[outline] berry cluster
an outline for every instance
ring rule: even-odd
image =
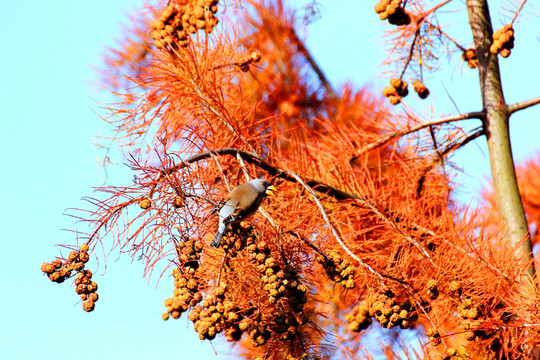
[[[180,193],[180,194],[174,197],[172,202],[174,207],[178,209],[184,207],[185,203],[185,195],[182,193]]]
[[[197,306],[193,308],[189,315],[190,320],[193,322],[195,330],[199,335],[200,340],[206,339],[210,340],[214,339],[217,334],[225,331],[227,341],[238,341],[241,337],[242,331],[239,327],[240,321],[242,317],[240,309],[236,306],[234,302],[226,299],[227,284],[224,284],[215,289],[214,293],[205,298],[201,306]]]
[[[406,25],[410,24],[411,20],[409,15],[401,5],[402,0],[380,0],[375,7],[375,11],[379,16],[381,20],[388,20],[390,24],[399,26]]]
[[[350,262],[342,257],[339,252],[333,250],[327,255],[323,255],[321,254],[317,256],[317,261],[322,265],[330,279],[339,284],[347,288],[351,289],[355,287],[354,277],[355,273],[355,269]]]
[[[429,91],[427,87],[419,80],[415,80],[413,83],[413,86],[414,90],[418,95],[421,99],[426,99],[429,95],[430,92]]]
[[[298,327],[301,325],[306,324],[308,318],[302,313],[298,313],[296,314],[279,311],[275,314],[259,314],[254,317],[247,317],[240,322],[239,327],[241,330],[247,332],[253,346],[256,347],[264,345],[270,338],[272,333],[277,334],[277,339],[284,341],[292,340],[298,335]]]
[[[356,332],[360,332],[365,329],[367,329],[372,322],[371,317],[369,313],[369,304],[366,302],[362,302],[354,308],[352,313],[351,313],[346,316],[346,320],[349,324],[349,330]]]
[[[426,337],[427,335],[430,342],[433,346],[436,346],[440,344],[441,342],[441,337],[439,331],[434,328],[429,328],[426,332]]]
[[[254,318],[247,318],[241,321],[239,325],[240,330],[247,332],[253,346],[258,347],[264,345],[271,338],[271,333],[268,327],[267,318],[269,316],[263,315],[259,315]]]
[[[383,90],[383,96],[388,97],[389,101],[392,105],[396,105],[401,102],[401,98],[408,95],[408,84],[400,79],[395,78],[390,80],[390,86],[385,87]]]
[[[272,329],[274,331],[278,334],[278,339],[282,341],[291,340],[296,336],[297,332],[297,326],[307,323],[307,318],[304,314],[298,315],[294,315],[290,313],[282,314],[277,316],[273,319],[274,323]]]
[[[507,24],[502,28],[497,30],[493,35],[493,42],[489,49],[492,54],[499,54],[506,59],[510,54],[511,50],[514,46],[514,32],[512,24]]]
[[[473,300],[469,298],[465,298],[462,302],[458,308],[458,312],[460,319],[460,324],[464,330],[469,331],[465,334],[465,338],[470,341],[480,340],[484,340],[489,338],[492,336],[490,334],[481,328],[482,320],[479,320],[482,314],[481,309],[477,306],[475,306]]]
[[[294,341],[299,335],[299,327],[307,323],[308,319],[304,312],[307,288],[299,279],[298,275],[292,267],[279,264],[273,256],[270,248],[265,241],[258,240],[254,228],[247,223],[243,222],[233,226],[224,236],[221,243],[227,257],[233,258],[241,254],[253,264],[261,275],[262,288],[267,294],[261,298],[266,305],[274,309],[260,314],[252,303],[245,309],[232,299],[234,291],[225,284],[218,287],[209,295],[204,298],[200,291],[201,287],[196,276],[203,246],[199,241],[187,240],[177,245],[180,267],[173,270],[175,285],[174,297],[164,300],[168,311],[162,315],[164,319],[180,317],[182,313],[191,309],[189,316],[200,339],[213,340],[218,334],[223,333],[228,341],[238,341],[245,331],[254,347],[264,346],[273,335],[276,340],[285,341]]]
[[[427,284],[427,292],[428,296],[431,300],[435,300],[439,295],[439,293],[438,284],[436,280],[429,280]]]
[[[252,52],[251,54],[242,57],[234,64],[238,67],[239,67],[242,72],[247,72],[249,69],[249,65],[253,63],[256,63],[260,61],[261,57],[260,53],[256,52]]]
[[[256,264],[258,269],[262,276],[263,288],[269,294],[268,299],[270,303],[274,304],[280,299],[284,297],[291,308],[295,312],[302,312],[304,305],[307,301],[307,297],[305,295],[307,291],[306,287],[298,278],[297,272],[290,266],[283,267],[276,262],[276,259],[271,255],[271,251],[268,245],[265,241],[260,241],[256,244],[250,244],[247,248],[249,259]]]
[[[71,251],[65,260],[56,259],[50,263],[43,263],[41,266],[41,271],[48,275],[49,279],[54,282],[61,283],[71,276],[73,270],[77,272],[75,283],[75,290],[83,302],[83,309],[88,312],[93,310],[99,294],[95,293],[97,289],[97,283],[91,280],[92,274],[91,270],[85,270],[85,265],[89,259],[88,251],[90,247],[86,244],[82,244],[79,251]]]
[[[200,259],[203,246],[203,242],[190,239],[186,239],[185,241],[181,241],[177,243],[178,259],[184,267],[190,267],[196,270],[198,267],[198,260]]]
[[[92,272],[89,270],[83,270],[76,274],[74,283],[76,286],[75,291],[80,297],[83,302],[82,306],[84,310],[88,312],[92,311],[95,307],[95,303],[98,299],[97,288],[97,283],[92,280]]]
[[[173,292],[173,297],[167,298],[164,302],[167,311],[163,314],[162,319],[167,320],[170,316],[175,319],[180,318],[181,314],[188,310],[189,306],[194,306],[202,301],[203,296],[199,289],[199,280],[195,274],[199,266],[198,262],[203,246],[202,242],[190,239],[177,244],[177,248],[178,252],[178,256],[181,266],[173,269],[174,282],[175,288]]]
[[[238,253],[243,250],[247,246],[254,246],[256,236],[254,228],[250,224],[246,222],[242,222],[239,224],[233,224],[229,229],[224,235],[221,241],[220,248],[224,249],[228,256],[232,258],[236,257]]]
[[[151,199],[147,197],[144,197],[140,199],[138,205],[139,203],[139,207],[144,210],[149,209],[152,205],[152,201]]]
[[[470,353],[467,352],[465,348],[461,347],[462,348],[457,349],[450,347],[451,348],[447,348],[445,352],[441,355],[441,360],[462,360],[469,359],[471,358]]]
[[[408,299],[401,303],[397,303],[394,294],[390,289],[382,292],[372,294],[369,299],[370,307],[369,312],[370,316],[374,317],[382,326],[389,329],[398,326],[402,329],[406,329],[410,328],[412,324],[418,317],[416,310],[411,305]]]
[[[191,0],[186,3],[182,4],[172,1],[163,11],[160,16],[153,21],[151,25],[152,30],[151,35],[157,48],[165,49],[176,48],[176,46],[185,47],[188,43],[188,35],[196,33],[198,30],[202,29],[209,34],[218,23],[218,18],[214,16],[218,9],[218,0]]]
[[[473,69],[478,67],[478,64],[477,53],[475,49],[471,48],[472,49],[465,50],[462,55],[462,60],[466,61],[468,64],[469,68]]]
[[[460,282],[458,281],[451,281],[448,287],[450,292],[453,294],[458,296],[461,295],[462,290],[462,286]]]

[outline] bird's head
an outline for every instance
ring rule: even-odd
[[[250,181],[255,188],[256,188],[259,193],[264,193],[269,196],[275,197],[275,192],[277,192],[277,188],[272,185],[269,181],[262,179],[256,179]]]

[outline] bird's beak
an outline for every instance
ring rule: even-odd
[[[277,188],[272,185],[267,188],[266,193],[269,196],[274,197],[276,196],[274,192],[277,192]]]

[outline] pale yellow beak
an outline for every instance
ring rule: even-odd
[[[277,192],[277,188],[272,185],[267,188],[266,193],[269,196],[274,197],[276,196],[274,192]]]

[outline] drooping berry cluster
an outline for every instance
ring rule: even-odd
[[[458,281],[451,281],[448,286],[449,291],[454,295],[457,296],[461,295],[462,290],[462,286],[460,282]]]
[[[238,341],[245,332],[254,347],[264,346],[270,339],[292,342],[298,339],[301,326],[307,323],[308,319],[304,312],[307,288],[301,281],[296,271],[290,266],[281,264],[273,257],[271,248],[265,241],[259,240],[254,228],[246,222],[235,225],[223,236],[220,249],[224,249],[226,258],[243,257],[256,267],[261,276],[261,286],[265,293],[259,300],[268,309],[263,312],[257,312],[258,306],[251,303],[240,305],[235,300],[235,289],[223,284],[214,289],[212,293],[203,298],[196,276],[198,267],[202,266],[199,262],[203,244],[197,241],[187,240],[178,244],[178,256],[181,266],[173,271],[176,287],[174,297],[166,300],[167,312],[163,315],[164,319],[180,317],[183,312],[190,310],[189,317],[201,339],[213,340],[220,333],[224,334],[228,341]],[[226,263],[228,267],[235,267],[235,260],[228,259]]]
[[[243,320],[239,322],[238,329],[247,333],[254,347],[262,346],[269,340],[272,334],[277,334],[277,339],[283,341],[293,340],[298,334],[298,327],[307,323],[307,317],[304,313],[304,306],[307,301],[306,293],[307,289],[300,279],[296,271],[292,266],[280,264],[272,254],[272,250],[266,241],[257,239],[255,232],[251,226],[241,223],[236,235],[244,239],[242,243],[245,247],[240,247],[240,251],[245,251],[250,262],[254,264],[261,275],[262,286],[267,295],[269,306],[276,306],[275,311],[265,314],[258,314],[251,310],[245,310]],[[237,244],[241,239],[236,239],[233,244]]]
[[[442,340],[441,341],[441,336],[438,330],[434,328],[429,328],[426,332],[426,336],[428,336],[428,338],[432,346],[436,346],[440,344]]]
[[[375,10],[381,20],[388,20],[390,24],[399,26],[404,25],[410,24],[411,20],[409,15],[401,5],[402,0],[381,0],[375,5]]]
[[[45,262],[41,266],[41,271],[48,275],[49,279],[54,282],[61,283],[71,276],[72,272],[76,271],[77,273],[75,281],[75,291],[80,297],[84,301],[82,305],[83,309],[88,312],[93,310],[98,297],[97,291],[97,283],[91,280],[92,274],[91,270],[85,270],[85,265],[89,259],[88,251],[90,247],[86,244],[82,244],[79,251],[71,251],[65,260],[56,259],[50,263]]]
[[[224,249],[228,256],[232,258],[237,256],[238,252],[242,251],[245,247],[251,245],[255,243],[256,236],[254,228],[250,224],[246,222],[242,222],[239,224],[233,224],[229,229],[224,235],[221,241],[220,248]]]
[[[270,303],[275,303],[284,296],[294,312],[301,312],[307,300],[305,295],[307,288],[299,280],[296,271],[290,266],[282,267],[271,254],[270,249],[265,241],[259,241],[256,245],[248,248],[249,256],[252,261],[257,264],[257,267],[262,276],[263,289],[268,292],[268,299]]]
[[[158,18],[153,21],[151,25],[152,30],[151,35],[157,48],[166,49],[173,49],[178,46],[183,47],[187,46],[188,42],[188,35],[193,34],[202,29],[207,33],[211,33],[213,29],[218,23],[218,19],[215,15],[218,9],[218,0],[192,0],[181,4],[177,1],[171,1]]]
[[[189,239],[178,243],[177,247],[180,266],[173,269],[174,282],[175,288],[173,292],[173,297],[167,298],[164,302],[166,310],[162,317],[166,321],[170,316],[175,319],[180,318],[181,314],[189,309],[189,306],[194,306],[203,300],[203,296],[199,289],[199,280],[196,274],[199,264],[200,254],[203,248],[202,242]]]
[[[82,304],[83,309],[88,312],[93,311],[95,307],[95,303],[98,299],[98,295],[96,292],[98,287],[96,282],[92,280],[92,272],[89,270],[83,270],[76,274],[74,283],[76,287],[75,292],[80,296],[81,300],[84,300]]]
[[[388,97],[389,101],[392,105],[396,105],[401,102],[401,98],[408,95],[408,84],[400,79],[395,78],[390,80],[390,86],[385,87],[383,90],[383,96]]]
[[[278,334],[278,339],[282,341],[290,340],[294,338],[297,334],[297,329],[299,325],[304,325],[307,321],[307,317],[302,313],[300,314],[284,313],[277,316],[273,319],[274,323],[273,322],[272,330]]]
[[[436,299],[439,295],[439,293],[438,284],[436,280],[429,280],[427,284],[427,293],[428,297],[432,300]]]
[[[492,54],[499,54],[505,58],[509,56],[511,52],[511,50],[514,46],[514,32],[512,24],[507,24],[502,28],[497,30],[493,35],[493,42],[489,49]]]
[[[463,347],[458,348],[458,349],[450,347],[451,348],[447,348],[445,352],[441,355],[441,360],[460,360],[471,359],[471,356],[469,352]]]
[[[185,194],[181,193],[174,197],[172,203],[175,208],[180,208],[184,207],[185,203]]]
[[[413,86],[414,90],[418,95],[421,99],[426,99],[429,95],[429,89],[418,79],[413,82]]]
[[[190,267],[198,270],[198,261],[200,258],[203,247],[203,243],[201,241],[197,241],[193,239],[187,239],[184,241],[180,241],[177,245],[178,255],[178,259],[184,267]]]
[[[371,317],[369,313],[369,304],[364,301],[354,308],[352,313],[351,313],[346,316],[346,320],[349,324],[349,330],[355,332],[360,332],[365,329],[367,329],[372,322]]]
[[[242,317],[240,310],[233,301],[226,299],[227,285],[223,284],[215,289],[214,293],[205,298],[201,306],[199,305],[193,308],[189,315],[190,320],[192,321],[196,332],[198,333],[201,340],[207,339],[210,340],[214,339],[216,335],[224,331],[228,341],[236,341],[240,339],[243,331],[239,328],[239,324]]]
[[[348,260],[344,259],[338,251],[331,250],[327,255],[318,254],[317,261],[322,265],[325,271],[329,278],[338,284],[340,284],[346,288],[351,289],[355,287],[354,277],[355,273],[355,269]]]
[[[408,299],[402,302],[397,302],[394,293],[390,290],[386,290],[379,293],[375,293],[370,296],[369,301],[370,305],[369,314],[377,320],[384,327],[389,329],[398,326],[402,329],[408,329],[418,317],[417,311],[413,307]]]
[[[152,201],[151,199],[147,197],[144,197],[140,199],[138,204],[141,209],[145,210],[149,209],[152,205]]]
[[[260,314],[254,317],[252,316],[241,321],[238,327],[243,331],[247,332],[249,337],[251,341],[252,346],[257,347],[265,345],[271,336],[271,332],[268,326],[268,318],[271,316],[264,314]]]
[[[479,318],[482,316],[482,312],[481,307],[477,306],[471,298],[465,298],[458,307],[458,314],[460,318],[459,324],[463,329],[469,331],[465,334],[465,338],[470,341],[480,340],[484,340],[491,337],[491,333],[483,329],[482,328],[482,320]]]
[[[272,334],[276,334],[278,340],[283,341],[293,340],[298,334],[298,327],[306,323],[308,318],[302,313],[293,314],[295,313],[285,312],[277,309],[276,313],[272,314],[258,314],[247,317],[240,322],[239,327],[241,330],[247,332],[253,346],[258,347],[264,345],[270,338]]]
[[[462,55],[462,60],[466,61],[469,67],[469,68],[473,69],[478,67],[478,63],[477,54],[476,50],[471,48],[472,49],[465,50]]]
[[[236,61],[235,65],[240,68],[241,72],[247,72],[249,69],[249,65],[253,63],[256,63],[260,61],[261,57],[260,53],[257,52],[253,52],[250,54],[242,57],[238,60]]]

